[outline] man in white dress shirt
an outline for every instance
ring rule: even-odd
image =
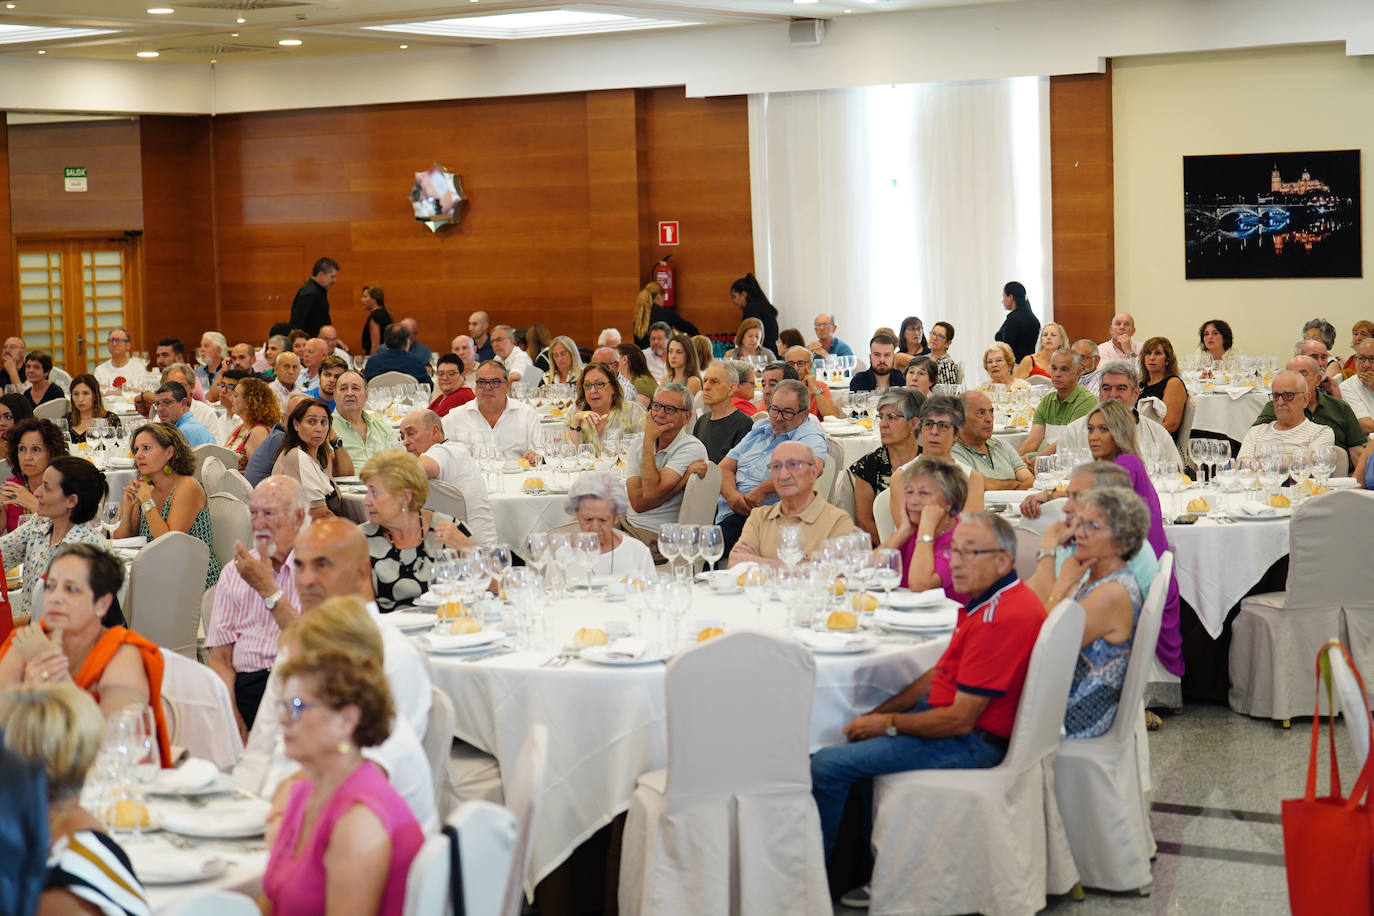
[[[359,528],[344,518],[317,519],[296,538],[293,566],[302,614],[307,614],[328,598],[350,596],[363,599],[381,633],[384,649],[383,667],[396,709],[391,735],[379,746],[362,750],[364,755],[384,769],[393,787],[407,801],[424,831],[433,832],[438,824],[430,767],[420,742],[427,728],[432,695],[428,666],[413,644],[379,613],[373,595],[370,562],[366,542]],[[243,754],[232,775],[240,786],[284,806],[286,780],[298,778],[299,766],[285,755],[277,709],[282,687],[280,676],[271,676],[260,707],[273,713],[257,716]],[[284,650],[277,655],[278,663],[285,658]]]
[[[400,432],[403,446],[417,458],[429,479],[436,479],[455,487],[462,493],[467,511],[466,518],[454,520],[463,524],[472,540],[480,546],[494,546],[499,540],[486,488],[476,463],[465,445],[447,440],[440,416],[426,408],[413,411],[401,421]]]
[[[1353,410],[1362,430],[1367,434],[1374,433],[1374,338],[1370,338],[1361,343],[1355,354],[1355,364],[1356,374],[1340,384],[1341,396]]]
[[[146,362],[140,358],[129,356],[131,337],[125,328],[114,328],[109,332],[107,343],[110,359],[99,364],[93,373],[103,388],[116,388],[115,379],[123,377],[127,383],[138,384],[147,374],[148,370]]]
[[[486,360],[477,369],[475,399],[449,412],[443,419],[443,429],[448,438],[500,447],[503,457],[523,458],[532,463],[537,459],[532,447],[536,443],[539,424],[538,415],[530,406],[509,397],[510,385],[505,368],[497,360]]]
[[[1140,359],[1139,345],[1134,342],[1135,324],[1132,315],[1124,312],[1114,316],[1109,339],[1097,347],[1102,360],[1107,361],[1125,359]]]
[[[537,387],[541,378],[530,357],[521,349],[515,346],[514,331],[509,325],[497,325],[490,333],[491,344],[497,358],[506,369],[508,381],[512,386],[517,385],[524,387]]]
[[[1101,400],[1118,400],[1131,411],[1137,422],[1137,441],[1142,455],[1154,451],[1181,459],[1177,445],[1166,429],[1156,421],[1139,415],[1134,411],[1140,390],[1134,362],[1114,359],[1101,367],[1099,383]],[[1068,423],[1058,440],[1040,454],[1055,454],[1061,449],[1076,449],[1080,452],[1087,452],[1087,415]]]
[[[672,332],[671,328],[665,321],[651,323],[648,330],[649,347],[642,350],[649,371],[656,383],[661,383],[669,370],[666,364],[666,348],[668,340]]]

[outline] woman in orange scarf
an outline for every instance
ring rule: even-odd
[[[150,706],[154,712],[163,766],[171,766],[170,749],[160,694],[164,665],[160,648],[124,626],[115,599],[123,580],[123,567],[109,552],[94,544],[72,543],[61,548],[52,559],[46,571],[42,623],[15,629],[0,647],[0,690],[18,683],[51,683],[69,680],[92,695],[107,716],[128,706]]]

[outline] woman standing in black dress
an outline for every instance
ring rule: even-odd
[[[777,310],[770,302],[753,274],[750,273],[732,283],[730,293],[732,303],[742,311],[742,318],[755,318],[763,324],[763,333],[760,342],[762,348],[778,353],[778,337]]]
[[[362,290],[361,302],[368,314],[362,329],[360,353],[370,356],[381,344],[386,327],[394,321],[385,307],[384,292],[380,286],[372,285],[365,285]]]

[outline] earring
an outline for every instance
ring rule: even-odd
[[[163,470],[165,475],[170,476],[173,472],[170,466],[165,465]]]
[[[347,755],[352,751],[353,747],[351,743],[347,740],[341,740],[337,746],[337,750],[340,755]]]

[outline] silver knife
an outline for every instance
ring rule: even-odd
[[[477,654],[465,656],[461,660],[469,663],[483,660],[495,656],[510,653],[516,651],[515,647],[505,646],[501,647]]]

